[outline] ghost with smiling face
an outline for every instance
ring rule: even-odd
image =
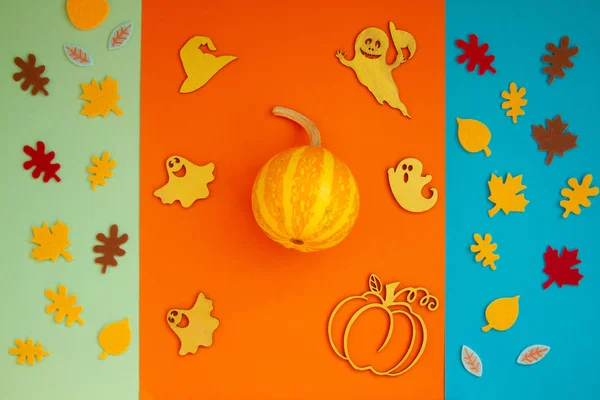
[[[392,76],[392,71],[406,61],[400,49],[408,47],[411,58],[414,53],[416,43],[411,35],[407,32],[396,30],[394,24],[390,21],[390,29],[394,43],[398,51],[395,61],[391,64],[387,64],[386,57],[389,46],[389,40],[387,35],[383,30],[373,27],[364,29],[358,36],[355,42],[355,54],[353,60],[346,60],[344,51],[338,51],[336,55],[342,64],[354,70],[359,81],[370,90],[380,104],[387,103],[393,108],[400,110],[403,115],[410,118],[406,106],[400,101],[398,90]]]
[[[214,180],[214,164],[210,163],[204,166],[199,166],[180,156],[172,156],[167,160],[166,165],[168,176],[168,182],[163,186],[154,192],[155,196],[160,198],[163,204],[171,204],[178,200],[184,208],[188,208],[197,200],[208,197],[209,191],[207,185]]]

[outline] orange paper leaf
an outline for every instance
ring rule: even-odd
[[[118,116],[124,115],[122,111],[115,103],[121,98],[118,94],[118,82],[108,77],[103,81],[102,81],[99,87],[95,79],[92,80],[91,84],[81,84],[83,92],[83,94],[79,97],[90,102],[84,105],[81,114],[88,116],[89,118],[100,115],[106,117],[111,110]]]

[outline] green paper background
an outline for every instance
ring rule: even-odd
[[[0,14],[3,39],[0,43],[0,170],[2,174],[0,205],[0,249],[2,257],[0,263],[0,348],[7,353],[17,338],[31,338],[42,343],[52,354],[34,366],[16,364],[14,355],[0,357],[0,397],[4,400],[53,399],[138,399],[139,363],[139,103],[141,16],[141,0],[110,0],[110,14],[100,26],[90,31],[80,31],[71,24],[67,16],[64,0],[28,0],[4,5]],[[29,242],[32,226],[53,225],[59,219],[69,226],[70,251],[74,258],[70,263],[63,260],[37,262],[29,256],[35,244]],[[107,76],[118,80],[121,99],[118,104],[125,114],[119,118],[112,112],[106,117],[88,118],[80,113],[84,100],[79,99],[82,84],[102,80]],[[84,326],[57,324],[44,310],[49,301],[43,292],[50,287],[55,291],[60,283],[66,285],[83,307]],[[100,232],[108,234],[109,225],[117,223],[121,232],[129,234],[129,241],[123,246],[127,254],[119,259],[119,266],[101,274],[101,267],[94,262],[95,235]],[[21,164],[28,158],[22,151],[24,145],[34,146],[37,140],[45,141],[48,150],[56,151],[55,161],[62,165],[58,173],[63,182],[34,180]],[[32,52],[46,68],[45,76],[50,78],[48,97],[23,92],[11,76],[19,70],[13,62],[14,57],[25,57]],[[99,360],[100,348],[96,337],[104,325],[126,318],[131,318],[132,340],[129,350],[121,356]],[[86,171],[93,155],[99,155],[108,150],[117,162],[113,177],[93,192]],[[121,49],[108,52],[108,36],[116,26],[128,20],[135,22],[131,40]],[[77,44],[91,53],[95,66],[85,68],[72,65],[64,54],[63,44]]]

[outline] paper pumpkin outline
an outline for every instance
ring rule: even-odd
[[[430,187],[431,197],[427,198],[422,195],[423,188],[431,182],[432,178],[430,174],[423,176],[423,164],[417,158],[407,158],[400,161],[395,169],[390,167],[387,172],[389,185],[396,201],[404,210],[415,213],[419,213],[428,211],[436,205],[438,198],[438,190]]]
[[[168,157],[165,163],[168,178],[167,183],[162,186],[153,192],[154,196],[160,199],[163,204],[172,204],[178,200],[183,208],[190,208],[196,201],[206,199],[211,194],[207,186],[215,180],[214,173],[215,167],[213,162],[200,167],[182,156],[176,155]],[[183,175],[179,177],[180,172],[183,171]]]

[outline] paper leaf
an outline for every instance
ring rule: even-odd
[[[83,94],[79,97],[90,102],[84,105],[81,113],[89,118],[101,115],[105,118],[111,110],[118,116],[124,115],[122,111],[115,103],[121,98],[118,94],[118,82],[108,77],[103,81],[101,83],[101,89],[94,78],[90,84],[81,84]]]
[[[78,66],[87,67],[93,66],[94,64],[93,60],[91,56],[86,50],[78,46],[71,44],[66,44],[63,48],[66,55],[69,60],[74,64]]]
[[[549,63],[550,65],[543,68],[543,72],[549,75],[548,83],[552,84],[555,77],[562,78],[566,77],[563,68],[571,69],[575,64],[569,59],[577,54],[579,50],[577,46],[569,48],[570,37],[564,35],[560,40],[559,47],[558,47],[552,43],[547,43],[546,48],[551,54],[547,54],[542,57],[542,61],[545,63]]]
[[[520,116],[525,115],[525,111],[520,108],[527,104],[527,100],[524,97],[526,93],[526,89],[522,87],[517,90],[517,85],[513,81],[509,86],[509,92],[505,91],[501,92],[501,97],[505,99],[506,101],[502,103],[502,109],[508,109],[505,116],[512,117],[512,122],[517,124],[517,117]]]
[[[517,193],[527,188],[522,183],[522,175],[512,177],[510,173],[508,173],[505,182],[503,182],[503,178],[492,174],[490,181],[487,182],[490,190],[490,195],[488,198],[491,202],[496,203],[494,207],[488,211],[489,217],[493,217],[497,212],[501,210],[506,214],[510,212],[525,212],[525,206],[530,202],[524,198],[524,194],[519,194]]]
[[[426,349],[427,341],[427,328],[422,312],[438,310],[439,300],[424,287],[399,287],[399,282],[388,283],[383,286],[375,274],[371,274],[367,282],[368,291],[351,295],[342,300],[334,307],[329,319],[327,328],[329,342],[334,353],[358,371],[370,371],[379,376],[395,377],[406,373],[417,364]],[[364,317],[368,310],[385,313],[389,318],[381,319],[369,328],[373,332],[387,332],[384,342],[370,340],[375,337],[356,336],[354,327],[366,321],[374,321]],[[367,354],[387,353],[390,364],[386,365],[365,359],[355,360],[358,348],[358,353]],[[407,322],[412,325],[412,332],[397,328],[404,326]],[[406,347],[405,343],[411,343],[410,348]],[[394,360],[395,365],[390,361]]]
[[[36,149],[34,149],[30,146],[26,145],[23,149],[24,153],[30,157],[30,160],[24,162],[23,167],[25,170],[29,170],[33,168],[32,175],[33,179],[38,179],[43,174],[42,182],[46,183],[53,179],[57,182],[61,181],[60,177],[58,177],[57,173],[61,166],[60,164],[51,162],[54,160],[55,155],[54,151],[45,152],[46,148],[45,143],[39,140],[36,144]]]
[[[428,175],[422,176],[423,172],[423,166],[421,162],[414,158],[408,158],[403,160],[397,165],[396,169],[392,168],[388,169],[388,179],[390,187],[395,199],[402,208],[410,212],[424,212],[429,210],[436,204],[438,197],[438,192],[436,188],[430,188],[429,191],[423,190],[432,180],[432,176]],[[430,191],[431,193],[430,197],[424,197],[422,193],[426,193]]]
[[[583,177],[581,185],[578,183],[576,178],[570,178],[567,183],[573,190],[567,188],[561,189],[561,195],[568,200],[561,200],[559,204],[564,208],[563,218],[567,217],[572,213],[578,216],[581,212],[580,206],[586,208],[591,206],[591,202],[589,198],[599,195],[599,187],[590,187],[593,178],[591,174],[588,174]]]
[[[116,166],[116,160],[110,160],[110,152],[103,152],[101,160],[98,156],[93,156],[92,159],[93,166],[89,166],[87,170],[91,175],[87,178],[92,184],[92,190],[96,190],[98,184],[99,185],[106,186],[106,178],[109,178],[113,176],[111,169]]]
[[[125,255],[127,253],[120,247],[128,241],[128,236],[126,233],[119,236],[118,227],[115,223],[110,228],[108,237],[101,233],[96,235],[97,240],[103,244],[92,247],[94,252],[102,255],[102,256],[95,258],[95,263],[102,265],[102,273],[105,274],[108,266],[115,267],[119,264],[118,263],[115,257],[120,257]]]
[[[36,66],[36,56],[30,53],[28,56],[27,62],[20,57],[16,57],[14,60],[15,64],[22,70],[13,75],[13,80],[17,82],[23,80],[20,87],[22,91],[28,91],[29,87],[31,87],[31,95],[34,96],[41,92],[47,97],[49,94],[45,87],[50,81],[50,79],[46,77],[42,77],[42,75],[45,71],[46,67],[43,65]]]
[[[66,5],[68,17],[72,23],[77,29],[84,30],[90,30],[100,25],[107,17],[110,11],[110,7],[107,0],[67,0]]]
[[[579,268],[571,269],[582,262],[578,258],[578,249],[570,251],[564,246],[560,257],[558,251],[549,246],[548,247],[544,255],[545,268],[542,270],[550,277],[543,285],[544,290],[551,286],[555,282],[560,288],[564,285],[578,286],[580,280],[584,277],[579,272]]]
[[[483,332],[487,332],[492,328],[499,331],[503,331],[507,330],[514,325],[518,317],[519,311],[519,306],[518,301],[521,296],[517,296],[510,298],[499,298],[491,302],[486,308],[485,315],[488,325],[482,327]]]
[[[172,156],[167,160],[166,165],[168,180],[166,184],[154,192],[154,196],[160,198],[163,204],[172,204],[178,200],[183,208],[188,208],[197,200],[204,199],[209,196],[208,184],[215,179],[213,173],[215,168],[213,162],[203,166],[198,166],[186,159],[180,156]]]
[[[532,365],[540,361],[547,355],[550,350],[550,346],[540,345],[531,345],[523,350],[519,355],[517,359],[517,363],[523,365]]]
[[[196,354],[200,346],[208,347],[212,345],[213,341],[213,335],[220,323],[219,319],[212,316],[211,313],[214,309],[212,300],[206,298],[205,294],[201,292],[198,296],[195,303],[191,309],[172,309],[167,312],[167,321],[169,326],[180,340],[180,344],[179,355]]]
[[[61,323],[66,317],[66,325],[69,326],[76,322],[81,325],[84,325],[84,321],[81,319],[80,314],[83,310],[82,305],[75,306],[77,299],[76,295],[67,296],[68,288],[64,285],[58,285],[58,292],[48,289],[44,292],[47,298],[52,301],[52,304],[46,306],[45,310],[47,314],[51,315],[55,313],[54,320],[57,323]]]
[[[465,345],[463,345],[461,351],[461,361],[464,368],[471,374],[477,377],[481,377],[483,370],[483,366],[480,358],[476,352]]]
[[[490,234],[486,233],[483,239],[480,234],[474,234],[474,239],[476,243],[470,247],[471,252],[476,253],[475,259],[477,263],[483,260],[482,266],[484,267],[489,266],[492,270],[496,270],[495,261],[500,260],[500,256],[494,253],[497,248],[497,244],[491,242],[493,237]]]
[[[461,39],[457,39],[455,43],[457,47],[463,51],[463,53],[457,57],[457,62],[461,64],[467,62],[466,68],[468,72],[473,72],[477,66],[479,66],[478,73],[479,75],[483,75],[486,71],[490,71],[493,75],[496,71],[491,64],[495,60],[495,56],[486,54],[489,49],[489,45],[486,43],[479,45],[479,38],[474,34],[470,34],[468,43]]]
[[[564,133],[568,125],[567,123],[563,123],[561,115],[557,115],[553,120],[546,119],[547,130],[541,125],[532,125],[532,136],[538,144],[538,150],[544,152],[549,152],[545,161],[547,165],[550,165],[555,154],[562,157],[565,152],[576,147],[577,135],[574,135],[569,132]]]
[[[129,318],[125,318],[124,320],[108,324],[102,330],[99,335],[98,340],[103,352],[99,355],[99,359],[103,360],[108,355],[117,356],[123,354],[129,347],[131,340],[131,329],[129,323]]]
[[[66,249],[71,243],[68,239],[68,226],[63,224],[60,220],[49,229],[46,223],[44,222],[41,228],[36,227],[32,227],[34,237],[30,239],[30,242],[40,245],[34,248],[30,256],[38,261],[48,260],[57,261],[58,257],[62,255],[67,261],[71,261],[73,257]]]
[[[341,50],[337,51],[336,56],[342,65],[351,68],[355,73],[360,83],[369,89],[379,104],[387,103],[391,108],[398,109],[406,118],[411,118],[406,107],[400,99],[398,89],[392,77],[392,71],[407,61],[401,50],[407,48],[410,53],[409,60],[413,55],[417,45],[413,36],[408,32],[396,29],[394,24],[390,21],[390,30],[392,41],[397,51],[396,58],[392,64],[388,64],[386,60],[389,44],[388,36],[384,31],[376,27],[369,27],[360,32],[355,41],[354,48],[356,49],[353,60],[346,59],[346,53]]]
[[[125,45],[129,40],[133,32],[133,21],[128,21],[121,24],[115,28],[112,32],[109,37],[108,44],[108,48],[110,51],[119,49]]]
[[[473,153],[483,151],[488,158],[491,154],[491,151],[488,146],[491,140],[491,133],[488,127],[480,121],[472,119],[466,119],[456,118],[458,126],[458,138],[461,145],[466,151]]]
[[[201,36],[195,36],[187,41],[180,51],[180,58],[187,77],[179,89],[180,93],[190,93],[199,89],[203,86],[218,72],[228,64],[238,58],[234,56],[215,56],[210,53],[203,53],[199,46],[207,46],[210,51],[216,51],[216,48],[210,38]]]
[[[49,351],[43,349],[43,346],[41,342],[34,346],[34,341],[28,338],[26,342],[21,339],[17,339],[15,342],[16,347],[9,349],[9,354],[18,356],[16,360],[17,363],[23,365],[26,360],[28,365],[34,365],[37,359],[38,363],[43,360],[43,358],[50,355]]]

